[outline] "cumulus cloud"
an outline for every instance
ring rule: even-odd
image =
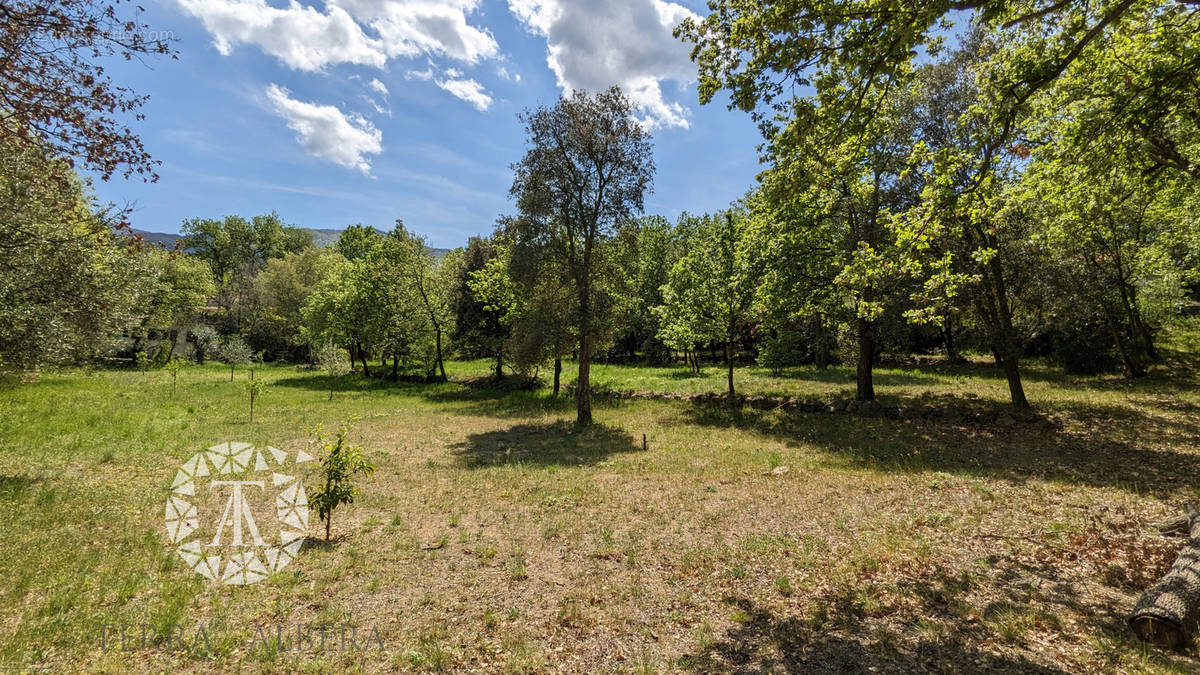
[[[357,169],[366,175],[370,173],[369,155],[378,155],[382,150],[382,133],[360,115],[342,113],[337,107],[295,100],[287,89],[271,83],[265,91],[274,112],[286,121],[287,126],[296,132],[298,141],[310,155],[331,161],[343,167]]]
[[[320,71],[330,64],[347,63],[383,67],[387,59],[383,43],[377,39],[367,36],[352,16],[338,6],[328,6],[323,13],[311,7],[302,6],[293,0],[283,9],[270,6],[263,0],[178,0],[183,9],[200,20],[213,38],[214,46],[222,55],[229,55],[235,46],[242,44],[254,45],[295,70]]]
[[[676,101],[668,101],[663,92],[663,82],[689,83],[696,78],[696,69],[689,59],[687,46],[676,40],[671,33],[674,26],[693,13],[682,5],[662,0],[612,0],[608,2],[571,2],[567,0],[508,0],[510,11],[533,33],[545,37],[548,49],[547,63],[556,76],[558,84],[565,92],[580,89],[596,91],[618,84],[645,114],[644,123],[651,127],[688,127],[688,109]]]
[[[285,9],[273,7],[264,0],[177,0],[183,9],[203,22],[221,53],[227,55],[239,44],[253,45],[296,70],[319,71],[330,65],[346,63],[383,67],[391,57],[413,57],[423,54],[442,56],[471,64],[496,56],[500,49],[489,31],[470,25],[466,17],[478,8],[479,0],[326,0],[323,11],[291,0]]]
[[[472,64],[497,56],[499,48],[490,31],[470,25],[466,18],[478,8],[480,0],[327,0],[327,4],[345,9],[359,21],[373,29],[387,46],[389,56],[417,56],[421,54],[437,55]]]

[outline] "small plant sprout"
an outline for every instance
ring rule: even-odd
[[[150,363],[150,359],[145,351],[139,350],[134,356],[136,369],[144,373],[148,368]]]
[[[347,437],[352,427],[352,420],[341,424],[335,436],[331,439],[319,425],[314,431],[316,437],[315,443],[321,447],[320,474],[323,485],[310,499],[310,504],[316,507],[319,518],[325,522],[325,538],[327,542],[330,538],[332,513],[339,505],[352,503],[361,491],[354,483],[356,476],[370,476],[375,468],[363,455],[361,446],[350,445],[347,441]]]
[[[178,373],[186,364],[185,360],[179,357],[171,358],[165,365],[165,368],[171,373],[172,379],[172,394],[174,397],[176,390]]]
[[[315,359],[318,366],[327,374],[329,381],[329,400],[332,400],[336,380],[350,371],[350,364],[344,351],[339,347],[331,342],[326,342],[315,349]]]
[[[250,378],[244,384],[249,396],[249,422],[253,423],[254,406],[257,397],[265,391],[266,387],[266,382],[260,379],[255,379],[253,368],[250,372]]]

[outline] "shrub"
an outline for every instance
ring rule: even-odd
[[[316,507],[319,516],[325,523],[325,537],[328,542],[330,537],[332,512],[340,505],[352,503],[361,492],[353,480],[358,476],[370,476],[374,471],[374,466],[363,456],[361,446],[350,445],[346,440],[351,428],[351,422],[344,422],[339,428],[332,442],[319,425],[315,430],[316,443],[322,446],[320,469],[320,476],[323,484],[311,498],[310,503]]]
[[[318,346],[314,353],[316,363],[327,375],[329,379],[329,401],[333,398],[335,380],[351,371],[350,364],[345,352],[330,341]]]

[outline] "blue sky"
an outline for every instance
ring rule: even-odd
[[[704,12],[700,2],[546,0],[165,0],[148,8],[141,21],[174,37],[179,59],[115,64],[109,70],[117,81],[151,97],[136,128],[150,153],[162,163],[157,184],[115,179],[95,185],[101,200],[134,206],[130,221],[139,229],[176,233],[185,218],[278,212],[288,223],[317,228],[338,228],[358,222],[387,229],[397,217],[441,248],[462,245],[469,236],[490,232],[498,215],[512,212],[509,165],[522,157],[524,138],[517,112],[540,103],[552,103],[565,88],[593,89],[618,83],[628,89],[653,132],[657,170],[654,193],[647,198],[647,212],[673,217],[682,211],[703,212],[722,208],[753,186],[759,137],[747,114],[727,110],[723,101],[699,107],[686,47],[670,38],[669,26],[690,12]]]

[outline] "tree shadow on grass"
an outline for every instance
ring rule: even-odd
[[[815,446],[829,453],[829,463],[894,472],[926,472],[935,471],[1021,480],[1029,477],[1101,487],[1109,487],[1167,497],[1178,490],[1194,488],[1200,474],[1200,455],[1164,448],[1164,440],[1187,448],[1188,439],[1200,437],[1200,413],[1167,418],[1133,408],[1069,402],[1059,404],[1057,410],[1075,422],[1070,426],[1038,416],[1019,417],[998,425],[993,401],[955,399],[956,407],[950,420],[917,418],[871,418],[846,414],[789,413],[712,405],[692,405],[681,410],[683,423],[720,428],[734,428],[763,435],[793,446]]]
[[[1045,653],[1044,643],[1089,637],[1114,669],[1124,653],[1144,651],[1123,623],[1127,607],[1119,594],[1087,592],[1088,579],[1080,577],[1076,569],[1048,562],[1030,564],[1024,560],[1000,555],[984,570],[955,572],[936,566],[893,585],[881,580],[860,579],[849,586],[829,587],[804,604],[773,611],[745,597],[724,597],[738,622],[734,629],[680,659],[682,667],[697,672],[882,673],[944,673],[977,672],[1051,674],[1072,672],[1052,663],[1038,663],[1030,658],[1031,653]],[[1182,669],[1193,669],[1196,661],[1180,653],[1146,652],[1147,660]],[[872,597],[869,609],[863,600]]]
[[[22,475],[0,475],[0,500],[9,501],[17,501],[23,499],[29,490],[31,488],[41,482],[41,479],[33,478]]]
[[[615,454],[641,450],[633,437],[617,429],[597,424],[581,429],[568,422],[560,421],[546,424],[521,424],[504,429],[474,434],[452,448],[459,462],[467,468],[477,468],[508,465],[561,466],[595,465]]]
[[[839,619],[818,621],[781,616],[746,599],[727,598],[725,602],[738,608],[740,624],[706,648],[684,656],[679,663],[688,671],[709,673],[749,673],[772,672],[803,673],[939,673],[984,672],[1053,675],[1067,671],[1038,664],[1021,655],[993,653],[971,647],[965,638],[906,640],[892,631],[879,628],[872,630],[863,616],[857,616],[850,597],[833,598],[833,606],[821,610],[836,614],[851,613]]]

